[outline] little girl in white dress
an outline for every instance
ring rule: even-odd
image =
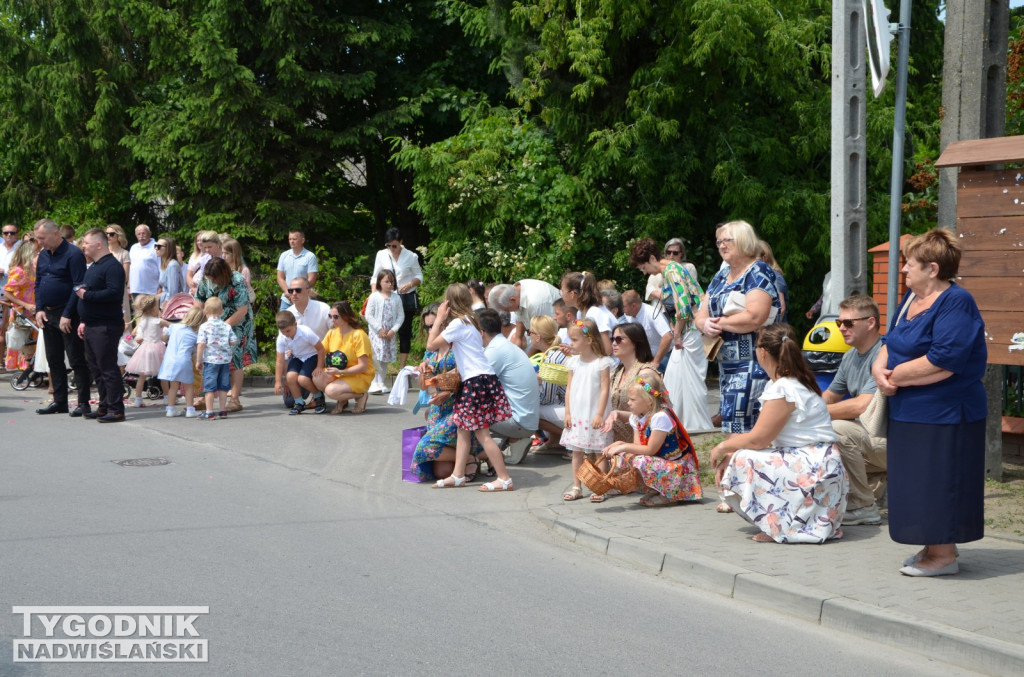
[[[146,380],[159,372],[166,347],[162,338],[162,328],[160,323],[158,298],[154,295],[140,295],[135,299],[134,307],[137,323],[133,334],[140,345],[126,366],[126,372],[138,375],[133,403],[133,407],[144,407],[142,393]]]

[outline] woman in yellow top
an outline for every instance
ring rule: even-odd
[[[372,349],[368,335],[362,327],[360,317],[353,310],[348,301],[341,301],[332,306],[329,316],[332,326],[321,342],[327,354],[337,351],[344,353],[347,359],[347,364],[343,369],[327,366],[318,374],[314,373],[314,380],[318,388],[329,398],[336,400],[339,404],[329,413],[340,414],[347,408],[349,399],[357,400],[352,413],[363,413],[366,406],[369,388],[375,373],[371,361]]]

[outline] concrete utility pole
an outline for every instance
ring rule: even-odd
[[[954,141],[999,137],[1005,135],[1006,65],[1009,25],[1009,0],[982,2],[975,0],[947,0],[946,7],[942,104],[944,112],[941,128],[941,150]],[[989,414],[986,429],[986,469],[988,476],[998,480],[1002,474],[1002,450],[1001,423],[1003,366],[989,364],[984,381],[988,397]],[[942,169],[940,173],[938,224],[956,230],[957,169]]]
[[[831,269],[832,273],[830,295],[833,307],[856,290],[868,293],[866,266],[867,256],[866,215],[866,47],[861,0],[833,0],[833,13],[831,120]]]

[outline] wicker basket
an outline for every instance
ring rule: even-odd
[[[458,389],[461,382],[461,377],[456,368],[437,375],[433,378],[434,384],[440,391],[454,392]]]
[[[539,375],[542,381],[557,385],[564,386],[568,384],[568,376],[569,372],[568,367],[563,364],[544,362],[539,365]]]
[[[604,494],[614,487],[607,474],[600,470],[595,463],[588,458],[585,458],[578,471],[578,476],[582,483],[586,485],[590,490],[596,494]]]
[[[640,488],[642,481],[639,471],[631,464],[634,455],[629,454],[616,457],[609,475],[609,478],[613,486],[620,491],[623,495],[629,494]]]

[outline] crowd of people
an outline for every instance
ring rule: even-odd
[[[636,475],[644,508],[684,504],[704,498],[691,433],[719,429],[725,437],[711,452],[720,513],[735,512],[758,528],[755,542],[820,543],[842,537],[844,526],[881,524],[880,499],[888,497],[890,535],[899,542],[924,546],[899,569],[908,576],[941,576],[959,572],[957,544],[981,538],[985,396],[981,381],[986,359],[983,321],[970,295],[955,283],[961,246],[948,231],[937,229],[911,239],[904,247],[908,288],[883,340],[876,302],[858,293],[842,301],[833,320],[849,348],[824,393],[805,360],[798,337],[786,322],[788,286],[769,246],[746,221],[730,221],[717,227],[715,244],[723,263],[704,288],[678,237],[660,247],[648,237],[632,243],[629,263],[649,277],[642,294],[584,271],[567,271],[556,286],[533,278],[488,286],[477,280],[449,285],[440,301],[421,305],[422,268],[397,229],[390,229],[374,263],[366,302],[359,312],[344,301],[330,305],[311,297],[319,266],[300,231],[291,232],[277,267],[279,298],[274,386],[290,414],[365,412],[370,394],[388,392],[387,365],[406,367],[416,318],[427,352],[416,369],[427,424],[412,459],[411,472],[436,488],[463,488],[485,469],[490,479],[477,488],[487,493],[515,490],[500,446],[528,437],[535,452],[559,451],[572,463],[573,479],[562,500],[602,503],[617,490],[586,488],[585,466],[613,476]],[[38,415],[65,413],[111,423],[126,420],[122,367],[139,378],[132,405],[142,405],[141,386],[151,376],[162,383],[167,415],[214,420],[241,409],[242,369],[256,360],[251,276],[238,241],[212,231],[200,231],[188,259],[170,236],[155,240],[147,225],[136,225],[131,248],[120,225],[90,230],[74,245],[54,222],[43,218],[21,242],[16,226],[4,225],[0,261],[4,298],[5,368],[49,372],[53,398]],[[887,438],[860,420],[881,398],[889,403]],[[707,360],[718,362],[721,410],[707,410]],[[119,347],[127,330],[134,336],[135,355],[119,366]],[[77,404],[70,407],[69,369],[77,385]]]

